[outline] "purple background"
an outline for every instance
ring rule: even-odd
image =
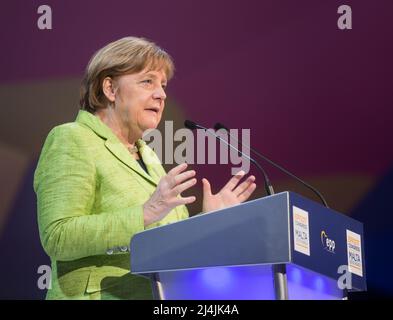
[[[393,296],[393,280],[389,279],[391,260],[392,205],[390,200],[393,190],[393,150],[392,146],[393,100],[393,4],[392,0],[342,1],[305,0],[191,1],[74,1],[17,1],[4,2],[0,13],[2,74],[0,78],[1,116],[0,131],[1,173],[4,178],[0,188],[3,205],[0,217],[0,249],[2,253],[0,271],[0,298],[42,298],[44,293],[36,288],[38,266],[49,262],[39,243],[36,221],[35,196],[32,190],[32,177],[42,144],[50,128],[64,122],[73,121],[77,112],[78,86],[88,61],[95,51],[109,42],[128,35],[143,36],[156,42],[173,56],[177,71],[168,88],[169,98],[165,119],[175,119],[179,128],[186,117],[210,127],[219,120],[232,128],[250,128],[252,146],[310,182],[323,192],[331,207],[365,223],[367,265],[369,292],[355,298]],[[229,178],[229,166],[195,166],[199,177],[208,177],[216,190]],[[293,190],[315,199],[313,195],[270,167],[266,167],[277,191]],[[343,4],[351,5],[353,13],[353,30],[342,31],[337,28],[337,8]],[[43,4],[51,5],[53,30],[37,29],[37,7]],[[190,208],[194,214],[199,211],[200,202]],[[259,189],[255,196],[262,196]],[[260,181],[260,175],[252,170]]]

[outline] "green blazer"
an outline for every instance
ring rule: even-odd
[[[156,154],[140,139],[137,143],[141,156],[147,167],[149,174],[145,172],[111,130],[97,116],[85,111],[79,111],[76,121],[58,126],[51,130],[44,144],[34,176],[34,189],[37,195],[38,224],[42,246],[51,259],[52,267],[52,282],[47,294],[47,299],[99,299],[105,298],[146,299],[152,298],[150,283],[147,279],[130,274],[130,260],[129,243],[133,235],[144,230],[143,213],[143,205],[154,191],[161,177],[166,174]],[[148,226],[149,228],[174,222],[188,217],[188,212],[185,206],[179,206],[159,222]]]

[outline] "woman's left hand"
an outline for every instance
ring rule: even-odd
[[[228,181],[228,183],[217,193],[213,195],[211,191],[211,187],[209,182],[206,178],[202,179],[203,187],[203,212],[207,212],[216,210],[228,207],[234,205],[238,204],[245,201],[249,198],[256,188],[255,177],[253,176],[248,177],[247,179],[240,184],[239,183],[242,178],[245,174],[244,171],[240,171]]]

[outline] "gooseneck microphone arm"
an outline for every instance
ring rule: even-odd
[[[290,176],[305,186],[316,194],[320,199],[325,207],[329,208],[329,207],[326,201],[320,192],[315,188],[295,175],[290,172],[274,162],[268,158],[264,156],[251,147],[246,144],[244,144],[235,137],[236,136],[231,135],[229,129],[220,123],[216,123],[214,127],[215,130],[224,129],[231,138],[236,142],[240,142],[240,144],[244,146],[262,159],[283,172]]]
[[[272,195],[274,194],[274,190],[267,175],[265,171],[259,164],[259,163],[249,156],[229,143],[213,132],[202,126],[195,123],[195,122],[188,120],[187,119],[184,123],[185,127],[192,130],[197,129],[201,129],[214,136],[218,140],[223,142],[227,145],[232,149],[236,151],[246,158],[258,168],[262,173],[264,180],[264,184],[265,190],[268,195]]]

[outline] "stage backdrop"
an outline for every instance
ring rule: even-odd
[[[344,1],[303,0],[193,1],[99,1],[17,0],[4,3],[0,12],[1,35],[0,122],[0,262],[0,299],[42,299],[46,293],[37,287],[38,266],[50,264],[40,245],[36,217],[36,199],[32,188],[33,174],[42,145],[49,130],[56,125],[74,120],[78,111],[78,95],[80,82],[88,60],[96,50],[111,41],[129,35],[146,37],[163,47],[174,57],[176,73],[168,88],[168,100],[164,120],[173,120],[176,128],[182,127],[184,119],[191,119],[209,127],[218,121],[231,128],[250,128],[253,147],[314,185],[324,194],[331,207],[365,223],[365,238],[369,293],[358,297],[393,296],[393,278],[387,277],[392,260],[392,238],[393,150],[392,146],[393,104],[393,42],[393,4],[391,0]],[[231,167],[227,165],[194,165],[199,178],[208,177],[215,190],[228,179]],[[292,190],[314,199],[314,195],[270,166],[265,166],[277,191]],[[352,7],[352,30],[339,30],[337,8],[344,3]],[[40,14],[36,13],[40,5],[49,5],[52,11],[52,30],[40,30],[37,24]],[[199,195],[199,202],[189,208],[193,214],[200,211],[200,182],[191,193]],[[260,183],[254,197],[263,196],[260,174],[251,168]]]

